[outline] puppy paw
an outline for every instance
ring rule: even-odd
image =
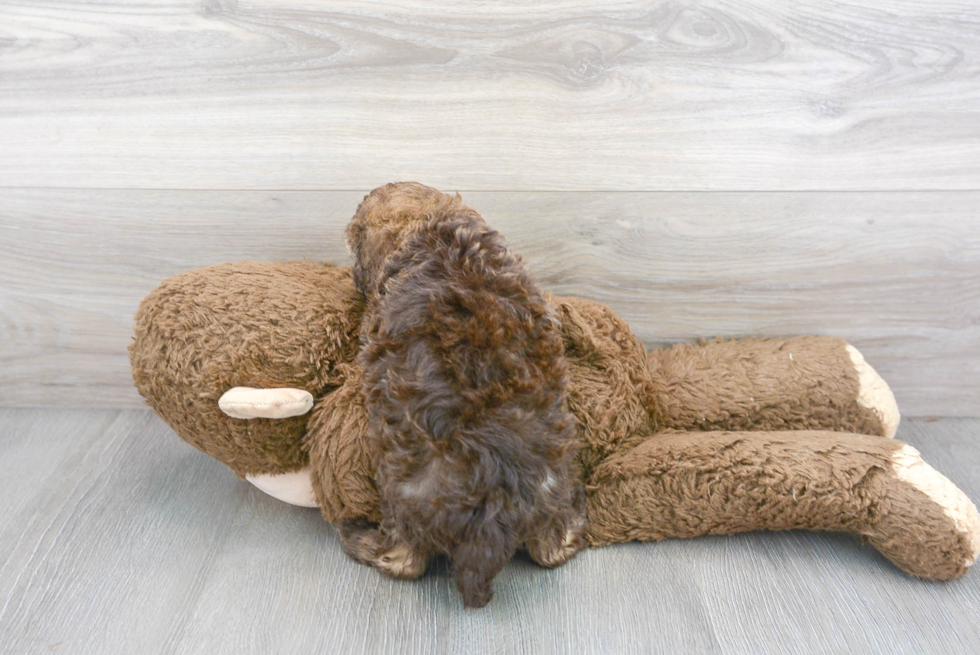
[[[554,568],[562,565],[574,557],[586,544],[585,535],[587,526],[584,519],[575,522],[562,533],[552,534],[545,538],[529,541],[526,546],[529,555],[537,564],[549,568]]]
[[[417,550],[404,543],[394,543],[392,538],[383,534],[379,526],[363,520],[348,520],[342,522],[337,526],[342,545],[348,556],[360,563],[372,566],[385,575],[400,579],[416,579],[425,573],[430,559],[428,554]]]
[[[421,577],[426,571],[429,561],[428,555],[415,550],[404,544],[400,544],[386,549],[382,549],[370,563],[385,575],[399,579],[411,580]]]

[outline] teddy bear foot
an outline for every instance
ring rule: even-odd
[[[898,566],[912,575],[929,579],[954,579],[962,576],[977,559],[980,552],[980,514],[970,499],[949,480],[925,462],[913,447],[903,444],[891,456],[892,476],[882,476],[882,494],[874,529],[866,533],[871,543]]]
[[[846,350],[857,373],[859,381],[859,390],[856,400],[860,405],[873,411],[881,422],[885,437],[894,439],[900,420],[900,415],[895,398],[889,386],[884,380],[866,361],[861,353],[851,345],[847,343]]]

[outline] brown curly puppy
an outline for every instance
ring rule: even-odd
[[[423,574],[432,553],[448,555],[466,606],[483,607],[492,597],[492,580],[522,545],[536,562],[546,566],[561,565],[583,547],[586,527],[584,493],[577,478],[571,418],[564,407],[566,376],[563,346],[556,319],[525,265],[507,249],[504,239],[459,199],[413,182],[383,186],[365,198],[347,229],[347,240],[355,260],[355,284],[369,300],[362,331],[363,390],[377,459],[377,480],[382,501],[382,523],[348,522],[339,527],[347,554],[394,577],[413,578]]]

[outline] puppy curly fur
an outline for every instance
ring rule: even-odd
[[[355,259],[354,282],[368,300],[362,334],[363,394],[370,417],[383,519],[380,526],[354,521],[339,526],[347,554],[394,577],[413,578],[423,574],[432,553],[448,555],[466,606],[481,607],[492,599],[492,580],[522,545],[539,564],[557,567],[583,548],[586,526],[584,493],[578,478],[572,420],[565,407],[566,366],[556,317],[521,259],[508,252],[504,239],[459,199],[413,182],[383,186],[365,198],[347,229],[347,240]]]

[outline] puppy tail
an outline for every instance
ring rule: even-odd
[[[517,549],[517,545],[500,524],[492,518],[488,520],[475,521],[476,525],[472,523],[464,533],[464,537],[458,544],[450,556],[458,587],[463,597],[465,607],[481,608],[487,605],[493,596],[493,579],[513,556]]]
[[[506,563],[509,558],[494,554],[484,545],[477,543],[470,542],[459,545],[452,557],[453,566],[456,575],[457,585],[462,595],[465,607],[479,608],[487,605],[493,596],[493,579]]]

